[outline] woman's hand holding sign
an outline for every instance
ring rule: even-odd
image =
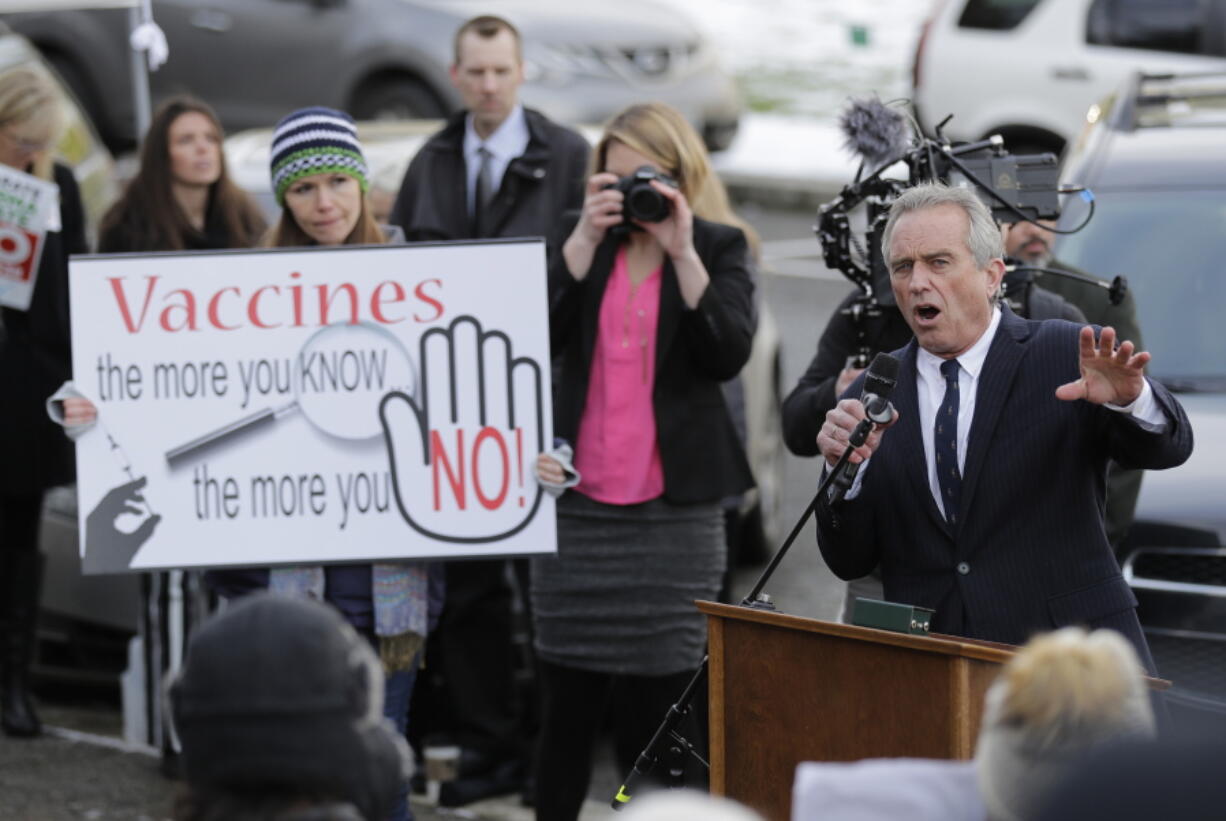
[[[541,490],[533,479],[533,460],[544,444],[543,379],[536,361],[514,358],[506,333],[483,330],[477,318],[461,315],[446,328],[433,328],[422,335],[420,346],[421,377],[417,397],[397,391],[386,394],[380,405],[380,417],[387,445],[395,499],[405,521],[422,534],[445,541],[469,543],[490,542],[516,533],[529,522],[540,504]]]

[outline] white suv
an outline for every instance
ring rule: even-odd
[[[943,0],[925,24],[917,48],[913,72],[913,98],[922,127],[928,133],[949,114],[955,115],[944,130],[954,140],[975,140],[1000,132],[1012,152],[1059,151],[1080,131],[1087,108],[1132,73],[1220,71],[1226,68],[1226,0]]]

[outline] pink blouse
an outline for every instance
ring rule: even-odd
[[[664,478],[657,437],[652,400],[662,266],[636,286],[631,284],[624,248],[618,251],[602,300],[585,406],[580,422],[574,463],[582,479],[576,490],[595,500],[609,504],[630,505],[657,498],[664,492]]]

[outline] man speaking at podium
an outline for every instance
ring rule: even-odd
[[[1015,644],[1023,644],[1032,633],[1072,624],[1117,629],[1133,642],[1150,672],[1155,669],[1135,613],[1136,599],[1122,576],[1104,531],[1105,467],[1112,457],[1124,467],[1158,469],[1180,465],[1192,451],[1192,433],[1185,412],[1165,388],[1143,376],[1149,353],[1135,352],[1131,341],[1116,343],[1114,331],[1058,320],[1024,321],[996,302],[1004,270],[1002,237],[990,213],[971,190],[927,183],[907,190],[893,202],[882,242],[896,300],[916,338],[895,354],[901,363],[892,399],[898,414],[889,426],[877,428],[849,459],[860,467],[844,499],[828,496],[818,508],[818,539],[824,560],[843,580],[863,576],[881,561],[886,599],[934,609],[933,631]],[[843,398],[827,415],[816,441],[829,466],[837,463],[865,409],[858,399]],[[847,396],[861,396],[863,375],[850,387]]]

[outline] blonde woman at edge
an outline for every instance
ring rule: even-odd
[[[18,67],[0,75],[0,163],[59,185],[58,223],[48,228],[29,310],[0,309],[0,485],[0,664],[4,673],[0,685],[0,725],[9,737],[38,736],[42,728],[29,694],[28,682],[44,560],[38,550],[39,525],[44,490],[75,480],[72,446],[45,412],[45,400],[71,375],[71,360],[67,276],[68,255],[87,252],[83,210],[78,187],[70,169],[53,161],[53,152],[62,127],[62,104],[52,83],[42,71]]]

